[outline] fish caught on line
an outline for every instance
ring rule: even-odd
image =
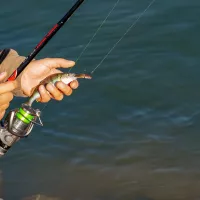
[[[41,85],[45,85],[49,83],[53,84],[54,86],[56,83],[56,82],[60,81],[66,84],[68,84],[73,81],[80,78],[83,79],[91,79],[92,77],[90,75],[82,73],[83,74],[67,73],[58,73],[56,74],[50,75],[50,76],[46,78],[42,81],[40,83],[34,90],[27,103],[26,104],[30,106],[31,106],[34,101],[40,97],[39,90],[38,92],[38,87]]]

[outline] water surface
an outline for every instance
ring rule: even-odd
[[[160,0],[156,2],[144,15],[136,25],[95,72],[91,81],[80,81],[80,88],[61,102],[56,102],[52,100],[44,110],[42,117],[45,127],[35,127],[28,139],[24,139],[14,146],[1,161],[0,166],[2,178],[1,190],[4,200],[16,200],[39,194],[66,200],[196,200],[200,198],[200,133],[200,91],[199,67],[200,59],[199,43],[200,23],[200,1],[179,0],[169,1]],[[46,1],[42,0],[28,1],[23,0],[13,1],[1,1],[0,18],[0,48],[14,48],[22,55],[27,56],[48,30],[59,20],[75,1],[69,0]],[[106,1],[88,0],[42,51],[37,58],[52,57],[63,57],[67,59],[76,59],[115,3],[114,0]],[[125,0],[120,2],[99,33],[72,71],[90,73],[150,2],[149,0]],[[12,103],[11,108],[19,107],[26,99],[16,98]]]

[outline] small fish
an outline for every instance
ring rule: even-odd
[[[45,85],[49,83],[52,83],[54,86],[56,82],[61,81],[66,84],[68,84],[73,81],[79,78],[87,79],[91,79],[92,77],[90,75],[84,74],[67,73],[56,73],[58,74],[54,74],[48,77],[42,81],[41,82],[34,90],[33,94],[30,97],[27,103],[26,104],[30,106],[31,106],[34,101],[40,97],[40,95],[38,91],[38,87],[41,85]]]

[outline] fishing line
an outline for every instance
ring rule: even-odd
[[[103,58],[100,62],[91,72],[92,75],[100,66],[106,59],[110,54],[122,40],[130,31],[137,23],[140,19],[147,11],[155,2],[157,0],[152,0],[146,8],[137,18],[127,30],[122,36],[114,45],[109,51]],[[120,0],[117,0],[113,7],[106,17],[100,25],[99,27],[90,40],[78,57],[76,61],[77,62],[81,58],[83,54],[89,46],[95,37],[107,20],[108,18],[114,10],[118,4]],[[47,104],[46,105],[42,110],[44,110],[46,108]],[[69,71],[70,72],[72,68],[70,68]]]
[[[41,113],[48,105],[48,103],[46,103],[41,110]]]
[[[89,41],[78,57],[75,62],[76,63],[78,62],[89,46],[100,30],[106,22],[109,17],[115,9],[119,3],[120,1],[121,0],[117,0],[114,4],[112,8],[109,12],[105,19],[104,19],[98,28],[95,32],[94,34]],[[69,71],[70,72],[72,68],[70,68]]]
[[[63,26],[70,18],[73,14],[80,6],[85,0],[77,0],[76,2],[71,8],[64,16],[62,19],[57,22],[43,38],[37,45],[34,49],[25,59],[20,65],[10,76],[7,80],[8,81],[12,81],[16,79],[22,72],[27,66],[38,54],[45,46],[54,36]]]
[[[110,54],[122,40],[130,31],[137,23],[140,19],[147,11],[155,2],[157,0],[152,0],[148,6],[146,8],[138,17],[133,23],[122,36],[114,45],[103,58],[100,62],[91,72],[92,75],[100,66]]]

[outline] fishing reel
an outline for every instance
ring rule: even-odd
[[[2,156],[10,149],[13,144],[17,142],[20,138],[24,138],[28,136],[30,133],[35,123],[36,124],[42,126],[43,126],[42,122],[40,118],[41,112],[39,109],[34,109],[30,106],[26,104],[22,104],[21,107],[10,111],[5,118],[4,122],[1,122],[0,131],[0,156]],[[37,123],[38,118],[39,119],[39,123]]]

